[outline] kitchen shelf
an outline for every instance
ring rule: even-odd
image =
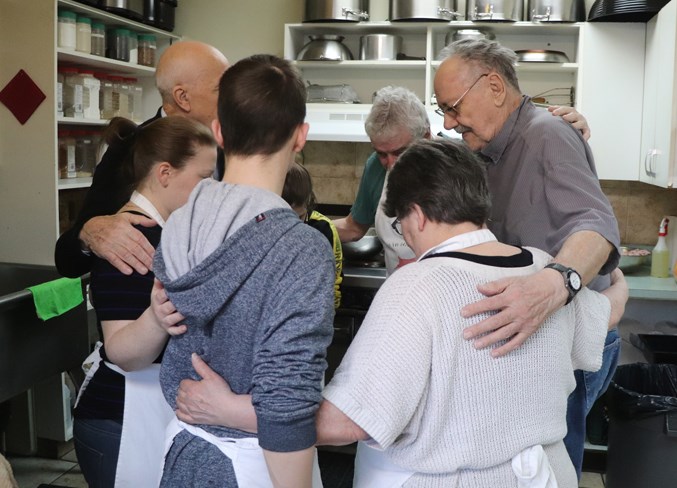
[[[137,77],[154,77],[155,68],[112,59],[61,48],[57,48],[57,58],[60,63],[69,63],[82,65],[88,68],[93,68],[104,69],[108,72],[114,71],[121,74],[126,74],[133,75]]]
[[[100,119],[87,119],[83,118],[63,117],[58,117],[57,120],[58,124],[78,125],[89,126],[104,126],[108,124],[110,120]]]
[[[530,63],[518,63],[515,65],[517,72],[544,73],[568,73],[575,74],[579,68],[578,63],[559,63],[534,62]],[[434,61],[430,64],[434,68],[438,68],[442,61]]]
[[[75,178],[60,178],[58,181],[58,190],[66,190],[83,188],[87,188],[91,186],[92,182],[92,177],[79,177]]]
[[[131,29],[142,32],[156,35],[156,36],[173,40],[179,40],[181,37],[167,31],[148,25],[102,10],[79,3],[72,0],[58,0],[58,7],[65,7],[78,13],[83,14],[91,18],[100,20],[108,25],[122,25]]]
[[[426,66],[426,60],[407,60],[377,61],[355,60],[349,60],[347,61],[293,61],[293,64],[302,69],[344,69],[348,68],[357,69],[397,69],[397,70],[410,68],[411,69],[424,69]]]

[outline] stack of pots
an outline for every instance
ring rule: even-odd
[[[339,21],[350,22],[357,22],[369,19],[368,8],[369,10],[369,0],[306,0],[305,5],[305,10],[303,22],[335,22]]]

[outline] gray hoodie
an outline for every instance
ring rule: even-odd
[[[171,301],[185,317],[188,330],[185,334],[170,339],[163,360],[160,379],[165,397],[174,409],[177,389],[182,378],[199,379],[192,368],[190,356],[195,351],[219,374],[226,379],[235,393],[251,393],[257,415],[259,443],[264,449],[283,452],[300,450],[312,446],[316,439],[314,415],[321,399],[321,382],[326,365],[325,354],[332,337],[334,260],[329,244],[322,234],[301,222],[297,216],[279,196],[261,189],[204,180],[193,192],[187,205],[174,212],[166,224],[154,263],[155,276],[163,283]],[[204,429],[219,436],[248,437],[252,435],[234,429],[202,425]]]

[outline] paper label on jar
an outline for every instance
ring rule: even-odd
[[[81,117],[83,116],[83,85],[74,85],[74,96],[73,107],[74,115]]]
[[[75,178],[77,175],[76,165],[75,150],[75,145],[71,144],[67,146],[67,178]]]

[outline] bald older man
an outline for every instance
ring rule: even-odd
[[[133,225],[155,225],[151,219],[127,213],[115,214],[129,198],[129,183],[121,170],[121,162],[126,158],[131,146],[131,141],[129,146],[118,149],[108,149],[97,166],[91,187],[88,191],[82,210],[73,227],[60,236],[55,249],[55,262],[58,270],[62,275],[75,277],[90,272],[92,253],[108,261],[126,275],[135,270],[144,275],[151,266],[154,249]],[[169,46],[159,59],[155,74],[156,84],[162,100],[162,105],[155,116],[141,125],[147,124],[165,115],[176,115],[190,118],[210,127],[216,116],[219,80],[228,66],[228,60],[219,50],[207,44],[194,41],[182,41]],[[223,157],[221,153],[216,170],[217,175],[223,173]]]

